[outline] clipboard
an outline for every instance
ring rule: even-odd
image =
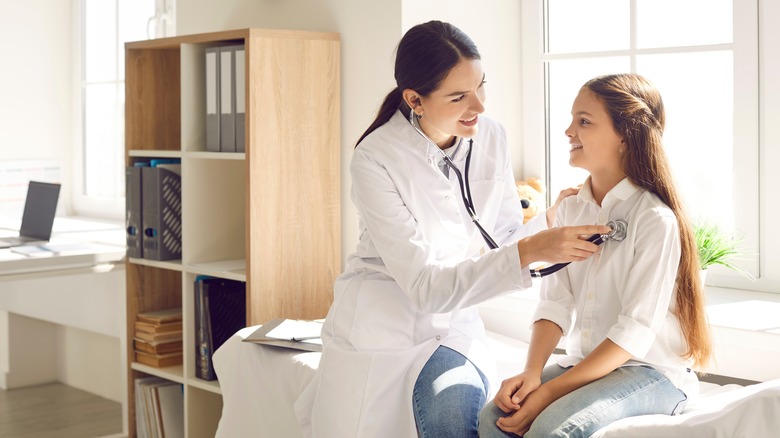
[[[319,336],[322,326],[322,321],[313,321],[293,320],[281,318],[275,318],[264,324],[249,335],[242,341],[277,347],[305,351],[318,352],[322,352],[322,342]],[[274,337],[275,328],[279,333],[292,335],[281,337]]]

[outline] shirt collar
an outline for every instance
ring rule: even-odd
[[[627,177],[623,179],[607,193],[602,202],[602,207],[624,201],[630,197],[639,190],[639,186],[634,185]],[[595,200],[593,196],[590,183],[592,178],[589,175],[578,194],[578,199],[595,204]]]

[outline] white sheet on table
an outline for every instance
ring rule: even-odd
[[[259,327],[242,328],[214,353],[214,364],[220,383],[223,399],[223,410],[216,436],[234,438],[264,436],[292,438],[302,436],[293,409],[294,402],[312,378],[321,353],[307,352],[243,342],[241,340]],[[702,392],[698,401],[690,404],[681,416],[652,415],[623,419],[595,433],[592,438],[633,438],[684,437],[689,438],[780,437],[780,379],[748,386],[702,384]],[[501,335],[489,334],[489,342],[497,357],[498,369],[502,376],[522,371],[527,344]]]

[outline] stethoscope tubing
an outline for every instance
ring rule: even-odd
[[[465,167],[465,179],[460,171],[446,154],[444,154],[444,160],[447,166],[454,171],[458,180],[463,202],[472,220],[490,249],[495,249],[499,247],[489,234],[481,225],[478,217],[474,208],[473,201],[471,195],[468,175],[473,144],[473,140],[469,138],[469,149],[467,152]]]

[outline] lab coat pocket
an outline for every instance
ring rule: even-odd
[[[363,280],[355,307],[354,320],[350,335],[350,342],[358,351],[365,352],[394,351],[408,348],[413,345],[415,322],[415,313],[411,302],[400,288],[396,282],[387,280]]]

